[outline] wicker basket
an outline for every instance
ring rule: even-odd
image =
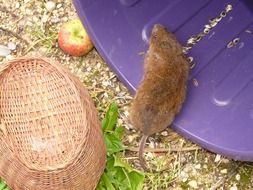
[[[73,76],[70,72],[54,61],[41,58],[20,58],[0,65],[0,172],[0,176],[4,178],[9,186],[13,189],[18,190],[28,189],[33,190],[86,190],[95,189],[96,186],[105,166],[106,156],[105,145],[102,136],[100,124],[96,110],[88,93],[78,79]]]

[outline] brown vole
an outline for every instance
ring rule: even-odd
[[[184,101],[186,93],[186,86],[189,70],[189,65],[185,55],[184,56],[182,47],[173,34],[167,31],[166,28],[157,24],[153,27],[149,43],[149,49],[145,58],[144,73],[144,77],[138,88],[130,110],[130,117],[133,127],[141,131],[143,135],[140,142],[139,153],[139,158],[141,166],[147,171],[147,168],[143,156],[143,152],[148,136],[163,130],[172,123],[176,115],[180,110]]]

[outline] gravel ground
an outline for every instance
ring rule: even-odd
[[[123,125],[127,130],[124,140],[125,145],[129,147],[137,147],[140,135],[132,129],[128,119],[128,109],[132,96],[107,66],[96,50],[92,50],[87,56],[77,58],[66,55],[58,48],[57,41],[57,33],[61,24],[77,16],[71,1],[56,0],[54,1],[44,1],[26,0],[20,1],[8,0],[0,0],[0,64],[13,58],[26,55],[38,55],[50,57],[67,66],[75,75],[79,77],[89,91],[96,105],[101,117],[103,117],[105,110],[112,101],[116,101],[120,109],[120,118],[119,123]],[[149,138],[147,147],[154,148],[159,147],[168,150],[161,153],[146,153],[146,159],[159,169],[169,166],[169,169],[160,173],[147,174],[144,189],[172,189],[176,190],[187,189],[208,189],[235,190],[240,189],[244,190],[253,189],[252,164],[233,161],[218,155],[209,152],[188,141],[171,130],[167,129],[161,133]],[[125,152],[125,159],[136,168],[139,168],[136,149],[130,148],[131,150]],[[14,31],[13,35],[10,31]]]

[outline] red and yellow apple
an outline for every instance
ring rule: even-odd
[[[73,19],[62,25],[62,26],[59,31],[58,38],[58,43],[60,48],[66,53],[73,56],[82,56],[86,54],[93,48],[93,44],[87,33],[80,20],[78,19]]]

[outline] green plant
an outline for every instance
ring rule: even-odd
[[[43,47],[46,49],[46,53],[50,53],[50,52],[53,48],[57,40],[57,32],[52,30],[46,32],[43,28],[42,26],[36,25],[34,27],[30,28],[27,27],[26,30],[26,32],[30,34],[32,38],[33,42],[30,46],[26,51],[27,52],[28,52],[32,49],[38,47]]]
[[[103,174],[97,187],[97,190],[141,190],[143,186],[144,180],[144,174],[134,169],[126,162],[122,158],[122,151],[124,150],[123,145],[121,140],[124,133],[124,130],[122,126],[116,126],[118,118],[118,109],[116,104],[112,103],[109,108],[102,122],[102,127],[107,148],[107,161],[105,170]]]
[[[0,190],[10,190],[10,189],[5,182],[1,179],[0,180]]]

